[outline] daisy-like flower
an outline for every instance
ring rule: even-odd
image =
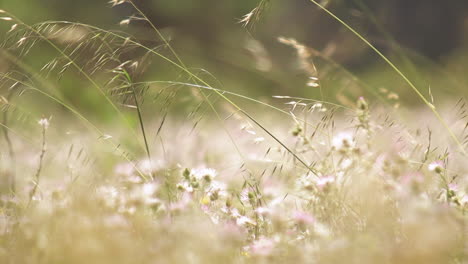
[[[153,182],[151,183],[145,183],[141,188],[142,195],[145,197],[152,197],[154,196],[156,192],[159,188],[158,184],[157,184]]]
[[[228,195],[226,184],[222,182],[216,181],[212,181],[209,188],[207,191],[207,198],[208,196],[211,200],[212,201],[218,200],[220,198],[226,198]]]
[[[437,173],[441,173],[444,167],[444,165],[443,161],[437,160],[439,161],[435,161],[429,164],[428,167],[429,171],[433,171]]]
[[[249,205],[253,202],[255,198],[255,194],[248,189],[246,188],[242,190],[239,196],[241,201],[245,206]]]
[[[332,146],[337,150],[348,149],[354,146],[355,144],[354,139],[352,133],[348,132],[341,132],[333,138],[332,142]]]
[[[208,182],[211,182],[217,175],[217,171],[211,168],[199,168],[197,169],[192,169],[191,171],[191,175],[192,175],[198,180],[202,180],[202,179]]]
[[[187,192],[191,193],[192,192],[195,190],[193,189],[192,185],[188,182],[185,181],[177,184],[177,189]]]

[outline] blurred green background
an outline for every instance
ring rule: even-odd
[[[404,103],[412,104],[420,101],[406,84],[368,47],[335,20],[307,0],[270,1],[262,14],[261,19],[252,26],[244,27],[239,23],[240,19],[258,5],[259,1],[233,0],[138,0],[134,1],[149,18],[171,41],[179,55],[191,67],[203,69],[212,74],[206,77],[212,85],[232,91],[267,100],[273,95],[287,95],[320,98],[319,90],[307,86],[309,75],[300,69],[295,50],[276,41],[279,36],[295,39],[313,49],[316,54],[311,58],[317,69],[325,101],[339,101],[346,97],[352,100],[360,95],[377,96],[383,88],[397,93]],[[465,73],[468,47],[468,0],[391,0],[330,0],[321,2],[337,15],[352,26],[391,59],[413,80],[422,93],[429,97],[429,88],[434,95],[455,96],[466,95],[468,79]],[[90,24],[106,29],[122,30],[130,33],[149,46],[156,46],[162,43],[146,22],[134,21],[129,25],[119,26],[120,21],[137,13],[130,5],[124,4],[111,8],[109,1],[91,0],[0,0],[0,8],[7,10],[30,24],[50,20],[66,20]],[[145,72],[138,76],[139,80],[166,80],[175,77],[165,70],[164,62],[155,60]],[[34,49],[28,56],[26,63],[37,68],[53,56],[53,51],[44,47]],[[73,91],[84,91],[75,87],[77,76],[67,75],[59,85],[73,87],[67,90],[68,96],[86,96],[89,105],[93,105],[93,95],[77,95]],[[12,24],[2,20],[2,32],[7,31]]]

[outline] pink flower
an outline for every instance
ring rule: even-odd
[[[443,161],[438,160],[433,162],[428,165],[428,169],[431,171],[435,171],[436,173],[440,173],[444,167],[444,165]]]
[[[338,134],[332,139],[332,145],[335,149],[339,150],[343,149],[347,149],[354,146],[355,144],[354,138],[352,133],[348,132],[342,132]]]
[[[331,176],[327,176],[325,177],[320,177],[319,179],[315,180],[316,186],[321,190],[322,190],[331,184],[335,182],[335,177]]]
[[[301,211],[296,211],[293,215],[293,219],[299,224],[312,224],[314,221],[315,223],[315,219],[311,214]]]
[[[458,184],[454,183],[452,183],[448,184],[448,186],[449,190],[456,191],[460,190],[459,189],[459,188]]]
[[[266,256],[271,255],[275,247],[276,242],[271,239],[265,238],[263,237],[258,240],[254,241],[250,248],[250,252],[251,251],[253,255],[262,256]]]

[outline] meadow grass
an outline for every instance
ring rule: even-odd
[[[422,101],[422,105],[411,108],[401,104],[397,93],[387,89],[375,90],[326,56],[292,38],[280,37],[277,41],[295,49],[298,68],[308,76],[303,86],[318,90],[319,98],[305,98],[292,95],[273,95],[270,103],[225,89],[209,72],[188,67],[163,34],[131,0],[112,0],[111,5],[129,4],[137,14],[120,22],[123,27],[137,20],[148,24],[161,43],[153,47],[122,31],[113,31],[82,23],[49,20],[32,26],[4,10],[0,10],[1,21],[12,24],[0,50],[9,67],[0,73],[0,95],[2,142],[0,156],[0,263],[340,263],[467,263],[466,210],[468,205],[466,152],[468,119],[466,101],[462,98],[436,108],[432,92],[427,98],[392,61],[355,30],[317,1],[312,2],[342,24],[371,48],[400,76]],[[338,94],[330,101],[322,81],[326,77],[314,62],[319,59],[343,73],[346,79],[366,92],[360,96]],[[73,94],[85,97],[89,92],[99,106],[90,112],[67,93],[59,80],[71,78],[85,88]],[[139,78],[154,60],[176,77],[164,80]],[[239,21],[247,27],[259,20],[270,1],[262,0],[258,6]],[[52,56],[37,70],[27,58],[37,48]],[[111,122],[104,121],[100,114],[114,117]],[[337,87],[338,91],[347,92],[345,87]]]

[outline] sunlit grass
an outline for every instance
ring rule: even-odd
[[[272,94],[269,103],[222,87],[206,70],[196,70],[185,64],[171,44],[132,1],[111,1],[112,5],[131,4],[137,15],[123,19],[122,27],[138,19],[147,23],[163,45],[152,47],[125,33],[76,22],[51,21],[30,25],[1,9],[1,21],[12,25],[2,44],[2,53],[12,66],[0,75],[0,96],[2,140],[0,162],[0,263],[464,263],[466,256],[467,165],[465,151],[468,142],[466,104],[463,97],[451,104],[435,107],[433,95],[425,96],[393,62],[356,31],[318,2],[310,0],[349,29],[376,52],[422,100],[423,104],[410,108],[401,102],[397,93],[387,89],[374,89],[326,56],[294,39],[282,37],[278,40],[296,50],[298,68],[308,77],[304,82],[305,87],[318,90],[319,98],[306,98],[285,94]],[[105,122],[81,108],[75,99],[64,94],[59,80],[68,74],[76,75],[82,90],[93,89],[99,102],[116,116],[111,122]],[[323,83],[324,75],[314,60],[319,59],[342,74],[348,82],[362,87],[362,94],[355,96],[350,86],[334,88],[338,93],[332,98]],[[141,74],[156,60],[163,63],[178,77],[170,80],[140,79]],[[39,70],[28,64],[28,55],[46,47],[57,54]],[[261,1],[259,6],[240,21],[247,26],[259,20],[269,1]]]

